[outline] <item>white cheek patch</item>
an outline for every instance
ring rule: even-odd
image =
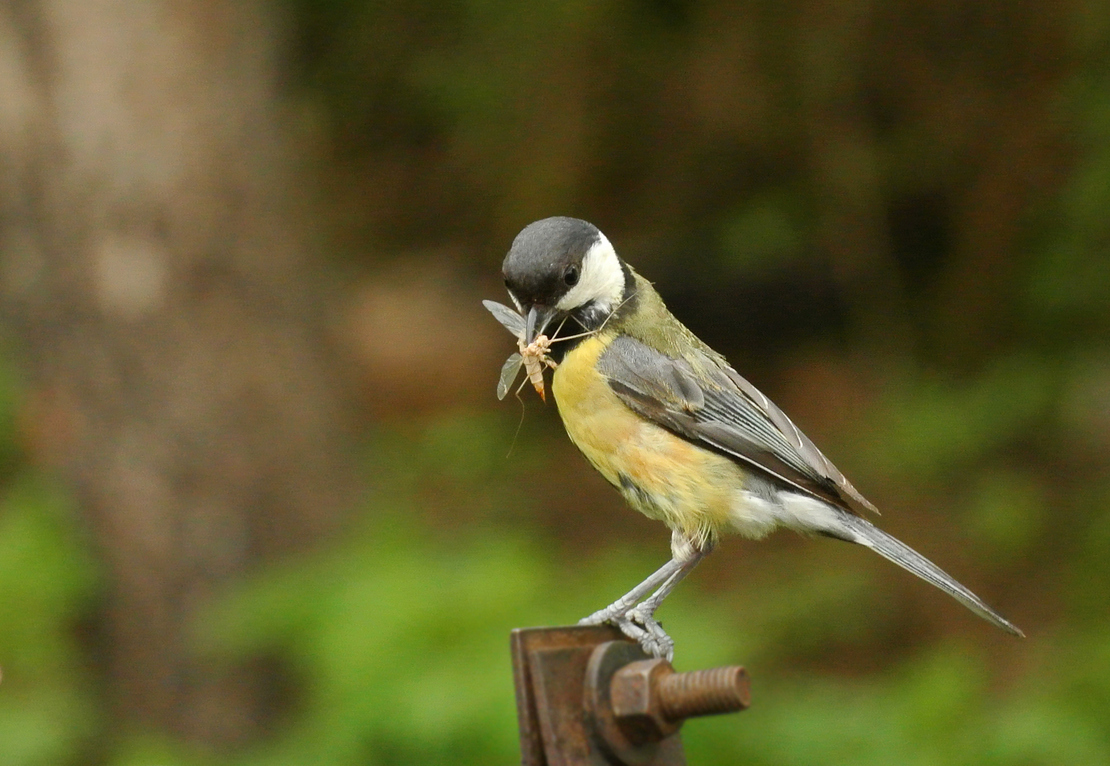
[[[568,311],[594,301],[605,311],[609,311],[619,303],[624,291],[624,274],[619,260],[612,246],[605,236],[599,232],[599,239],[584,256],[579,282],[565,294],[555,307],[561,310]]]

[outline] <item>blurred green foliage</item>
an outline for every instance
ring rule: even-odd
[[[228,598],[202,625],[204,646],[227,657],[283,656],[302,690],[303,700],[269,743],[236,764],[511,763],[518,754],[506,636],[513,626],[568,621],[596,606],[596,596],[620,593],[628,578],[655,564],[647,551],[634,557],[614,552],[563,561],[501,517],[465,530],[431,530],[407,511],[419,504],[426,465],[473,466],[475,471],[449,471],[443,490],[482,501],[521,484],[534,455],[512,464],[502,460],[510,430],[490,416],[458,415],[413,434],[380,433],[374,442],[390,458],[374,460],[380,478],[371,516],[339,546],[266,574]],[[1019,657],[1006,636],[993,636],[986,646],[951,637],[923,646],[870,676],[854,677],[850,658],[831,672],[811,673],[795,668],[790,655],[888,638],[893,627],[878,616],[872,580],[843,560],[814,563],[815,572],[769,573],[742,592],[686,592],[665,609],[679,647],[679,666],[696,667],[743,658],[755,671],[756,706],[741,717],[691,722],[685,731],[691,764],[1100,763],[1110,758],[1110,740],[1103,712],[1110,693],[1110,645],[1104,624],[1037,635],[1020,668],[1006,662],[1000,678],[990,652]],[[443,439],[446,431],[466,438]]]
[[[0,668],[0,751],[3,763],[13,766],[34,766],[69,762],[84,753],[99,724],[93,686],[85,671],[84,649],[76,639],[79,620],[89,616],[99,585],[96,567],[82,540],[74,508],[47,480],[19,463],[14,431],[17,390],[8,365],[0,366],[0,455],[4,455],[5,469],[0,491]]]
[[[740,717],[691,722],[684,731],[691,764],[1110,764],[1110,436],[1110,14],[1097,3],[1068,5],[1075,17],[1009,8],[997,22],[958,3],[889,4],[859,31],[848,17],[807,14],[805,4],[644,2],[542,4],[525,14],[508,2],[302,2],[292,5],[299,71],[336,153],[324,173],[345,198],[331,212],[347,238],[346,259],[367,248],[399,258],[429,242],[453,241],[476,272],[491,273],[513,232],[539,215],[570,213],[614,224],[665,294],[699,296],[681,315],[696,327],[721,300],[723,317],[750,330],[751,347],[710,322],[697,328],[723,350],[765,348],[749,361],[786,390],[796,376],[819,381],[795,398],[818,443],[891,515],[886,526],[979,589],[1003,597],[1028,641],[996,635],[926,588],[858,550],[821,541],[728,542],[661,612],[677,644],[680,669],[742,661],[753,671],[755,706]],[[0,761],[16,765],[79,762],[95,740],[110,764],[304,764],[511,763],[518,757],[507,639],[512,626],[569,623],[623,592],[666,556],[666,532],[620,526],[623,537],[591,539],[589,514],[627,514],[618,501],[556,516],[557,496],[577,489],[536,477],[583,474],[560,434],[528,414],[520,436],[512,404],[492,414],[462,409],[377,429],[366,438],[371,494],[359,519],[335,545],[262,571],[197,617],[197,650],[230,662],[265,656],[288,676],[289,698],[267,740],[228,757],[190,752],[157,737],[107,740],[76,627],[89,613],[100,582],[73,510],[21,456],[15,442],[15,388],[6,377],[0,387]],[[1063,124],[1067,164],[1021,142],[1028,130]],[[1047,166],[1060,175],[1015,201],[1005,194]],[[837,297],[827,305],[791,289],[828,278]],[[1044,96],[1051,117],[1022,110]],[[810,321],[810,334],[789,333],[790,322]],[[846,360],[853,372],[839,376],[828,359]]]

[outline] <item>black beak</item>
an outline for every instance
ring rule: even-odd
[[[525,344],[530,345],[538,335],[543,334],[551,320],[558,311],[553,308],[541,305],[533,305],[529,310],[526,319]]]

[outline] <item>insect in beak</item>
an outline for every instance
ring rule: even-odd
[[[526,317],[502,304],[487,300],[482,303],[507,330],[517,337],[519,353],[512,354],[503,365],[497,390],[498,398],[503,399],[514,384],[522,365],[527,372],[527,381],[532,383],[542,400],[546,401],[543,373],[546,367],[555,368],[558,364],[547,356],[552,341],[543,332],[555,314],[555,310],[544,307],[531,307]]]

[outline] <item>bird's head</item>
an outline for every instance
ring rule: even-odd
[[[617,255],[606,237],[594,226],[586,221],[567,217],[552,217],[529,224],[517,235],[503,264],[503,277],[511,298],[526,319],[526,344],[545,331],[553,320],[570,316],[586,331],[597,329],[623,302],[628,284],[632,279],[630,271]]]

